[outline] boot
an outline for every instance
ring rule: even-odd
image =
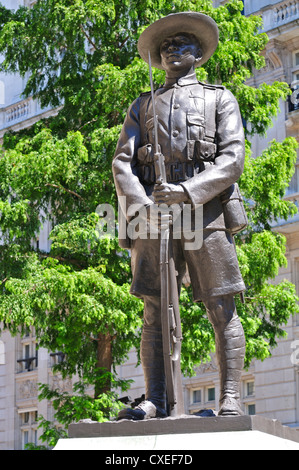
[[[234,416],[243,415],[240,404],[240,392],[241,376],[244,365],[245,347],[245,338],[243,328],[236,311],[234,299],[230,294],[225,296],[212,297],[205,302],[208,316],[214,328],[216,345],[216,354],[218,362],[220,381],[220,391],[219,410],[218,415],[223,416]]]
[[[236,314],[221,333],[216,333],[216,351],[220,372],[220,398],[219,403],[220,407],[218,415],[223,416],[239,416],[244,414],[240,405],[240,390],[241,376],[244,365],[245,347],[245,342],[243,328],[237,315]]]
[[[118,415],[118,419],[122,419],[141,420],[153,418],[163,418],[167,417],[166,406],[166,390],[163,355],[162,337],[161,328],[157,327],[149,326],[144,325],[142,334],[141,349],[141,362],[144,374],[145,384],[145,401],[141,402],[135,409],[129,408],[120,411]]]

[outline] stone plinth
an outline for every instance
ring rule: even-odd
[[[69,439],[61,439],[54,450],[92,450],[115,451],[122,450],[126,451],[135,450],[170,450],[174,451],[189,450],[250,450],[299,450],[299,432],[286,426],[277,421],[257,416],[225,417],[200,417],[185,415],[178,418],[154,419],[136,422],[127,420],[115,422],[100,423],[89,421],[80,422],[69,426]]]

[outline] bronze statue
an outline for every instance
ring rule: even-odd
[[[243,171],[244,159],[244,132],[237,101],[231,93],[222,86],[210,85],[198,82],[194,69],[206,62],[216,50],[218,43],[218,27],[210,17],[196,12],[185,12],[168,15],[152,24],[141,34],[138,44],[139,53],[147,63],[150,56],[153,66],[164,69],[166,73],[165,84],[155,92],[156,131],[151,93],[145,93],[138,97],[129,108],[117,146],[113,163],[113,170],[117,193],[126,204],[121,206],[129,223],[136,214],[136,208],[146,209],[148,216],[153,205],[190,205],[192,209],[203,204],[202,246],[187,250],[184,237],[171,239],[179,292],[187,267],[190,278],[195,302],[203,302],[215,332],[216,348],[220,377],[220,391],[219,416],[243,415],[240,405],[240,380],[244,363],[245,345],[244,332],[235,308],[234,295],[244,292],[245,288],[239,269],[233,238],[233,234],[244,226],[243,222],[230,224],[237,214],[233,211],[228,214],[229,202],[235,200],[236,182]],[[120,412],[119,417],[136,420],[167,416],[166,405],[166,391],[161,328],[161,297],[159,262],[160,239],[151,236],[119,241],[122,247],[131,247],[133,281],[130,293],[144,300],[144,321],[141,345],[141,359],[146,385],[145,401],[133,409],[129,408]],[[159,144],[159,150],[164,157],[167,182],[158,183],[155,168],[155,136]]]

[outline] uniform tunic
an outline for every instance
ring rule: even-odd
[[[211,117],[205,93],[206,86],[197,81],[195,73],[174,82],[167,81],[164,86],[156,91],[155,98],[156,113],[158,117],[158,141],[164,156],[168,182],[182,185],[193,205],[203,204],[203,243],[200,249],[186,251],[184,237],[173,241],[174,257],[180,285],[187,265],[193,289],[194,301],[203,300],[210,296],[234,294],[245,289],[239,269],[232,237],[226,229],[220,194],[239,179],[243,170],[244,160],[244,133],[238,105],[233,95],[223,87],[212,87],[215,92],[215,111]],[[155,180],[153,160],[154,136],[154,127],[152,105],[150,95],[144,95],[136,99],[129,108],[118,142],[113,163],[114,179],[118,196],[126,196],[126,208],[123,208],[129,220],[129,209],[134,203],[136,207],[148,206],[153,202],[151,197]],[[137,239],[131,243],[133,280],[130,292],[137,296],[150,295],[160,296],[159,261],[159,240]],[[211,132],[211,122],[215,121],[215,133]]]

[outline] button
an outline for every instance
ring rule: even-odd
[[[176,103],[177,104],[174,104],[173,108],[175,109],[179,109],[180,107],[180,105]]]
[[[172,134],[174,136],[172,137],[177,137],[179,135],[179,131],[178,130],[174,130]]]

